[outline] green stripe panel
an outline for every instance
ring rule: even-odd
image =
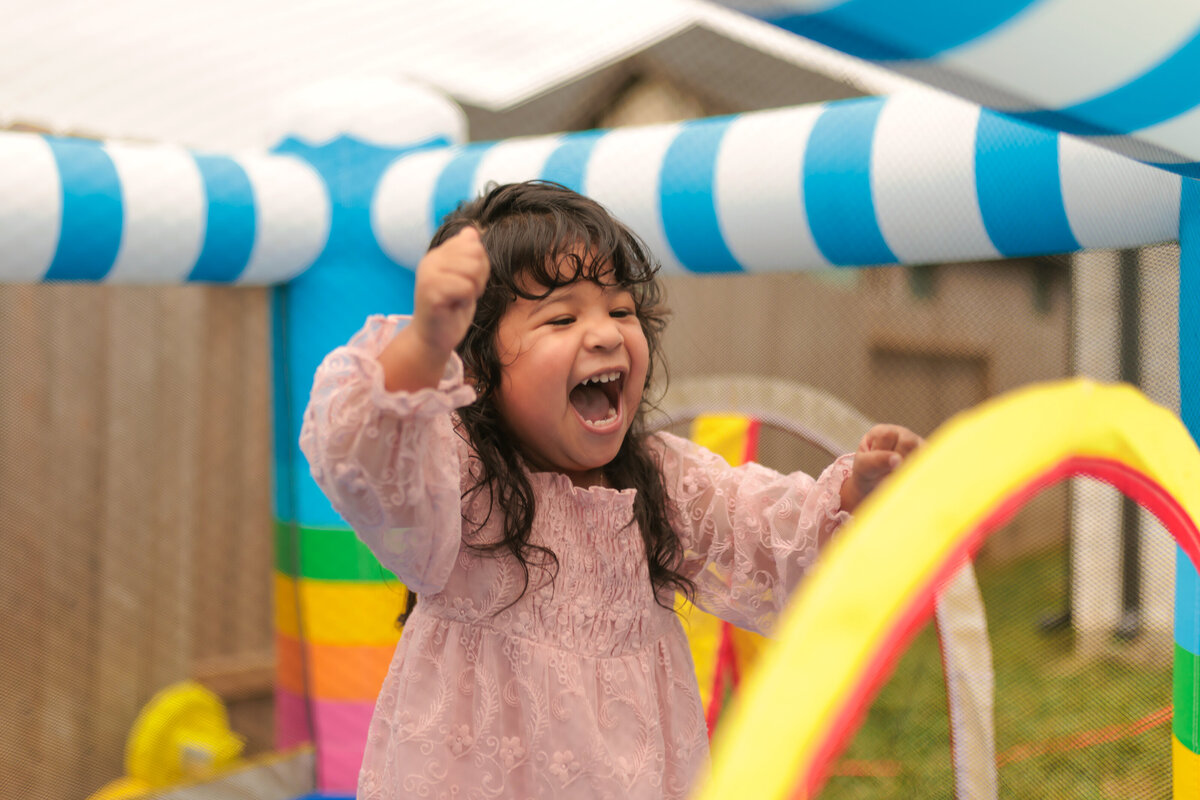
[[[1175,647],[1173,705],[1173,732],[1182,744],[1194,753],[1200,754],[1200,675],[1200,655],[1193,654],[1176,643]]]
[[[396,582],[396,577],[385,569],[350,528],[310,527],[276,520],[275,528],[276,569],[286,576],[325,580]]]

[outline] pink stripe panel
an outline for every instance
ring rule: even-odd
[[[275,724],[276,746],[277,750],[286,750],[311,741],[309,730],[308,714],[303,696],[277,686],[275,694]]]
[[[325,791],[353,793],[356,788],[370,721],[374,710],[374,701],[362,702],[351,702],[315,700],[318,736],[317,759],[318,788]]]
[[[356,703],[322,700],[312,700],[312,711],[315,718],[318,789],[329,792],[353,794],[356,788],[370,720],[374,709],[374,701]],[[307,711],[303,696],[277,687],[276,694],[276,743],[278,749],[283,750],[310,741]]]

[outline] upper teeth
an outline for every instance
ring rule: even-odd
[[[621,374],[620,372],[612,372],[608,373],[597,375],[587,379],[582,382],[585,385],[595,383],[605,383],[617,380]]]

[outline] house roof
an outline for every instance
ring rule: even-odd
[[[495,113],[521,105],[652,47],[700,28],[786,64],[829,75],[860,93],[888,92],[911,82],[740,14],[695,0],[607,0],[603,4],[559,0],[437,0],[308,0],[176,0],[168,5],[152,0],[115,0],[101,5],[75,0],[9,0],[0,42],[0,124],[31,123],[58,132],[175,142],[200,149],[233,150],[261,148],[270,128],[269,109],[282,97],[329,78],[380,76],[415,79],[442,90],[464,104]]]

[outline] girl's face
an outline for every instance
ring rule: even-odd
[[[539,301],[517,297],[501,318],[496,335],[502,370],[496,405],[520,442],[525,456],[536,470],[562,472],[580,487],[601,484],[601,469],[616,456],[634,419],[644,391],[650,352],[629,291],[617,286],[601,286],[583,278],[555,290]]]

